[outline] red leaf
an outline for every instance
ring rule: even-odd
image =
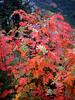
[[[27,84],[28,80],[27,78],[20,78],[19,83],[20,86],[25,86],[23,85]]]
[[[5,97],[9,94],[13,93],[13,90],[11,89],[9,90],[4,90],[0,96],[0,98],[4,98]]]
[[[21,27],[25,27],[27,24],[27,22],[21,22],[19,24]]]

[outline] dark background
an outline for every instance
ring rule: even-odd
[[[65,18],[65,20],[69,22],[71,25],[75,27],[75,0],[32,0],[37,3],[35,3],[35,4],[42,9],[54,11],[52,12],[58,12],[62,13]]]
[[[28,0],[32,5],[32,6],[37,5],[35,6],[42,8],[40,9],[45,9],[45,11],[49,10],[56,13],[58,12],[62,13],[62,14],[65,18],[65,20],[69,22],[71,25],[71,26],[75,27],[75,0]],[[30,12],[31,12],[31,8],[33,7],[29,7],[31,5],[27,3],[28,4],[26,5],[22,5],[21,6],[22,2],[18,2],[23,0],[1,0],[0,1],[0,23],[5,23],[1,21],[4,21],[9,18],[9,17],[14,10],[17,9],[21,9],[22,8]],[[27,0],[24,0],[22,1],[24,2],[27,1],[26,2],[28,1]],[[1,2],[5,1],[4,2],[4,3]]]

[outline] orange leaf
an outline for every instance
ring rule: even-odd
[[[73,85],[73,81],[74,79],[72,75],[73,74],[69,74],[65,80],[64,81],[67,85],[72,86]]]
[[[41,30],[42,32],[48,34],[48,31],[46,27],[42,27]]]

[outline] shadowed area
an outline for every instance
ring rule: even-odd
[[[65,18],[65,20],[66,20],[73,26],[75,26],[75,0],[32,0],[37,3],[35,4],[42,9],[54,11],[52,12],[58,12],[62,13]]]

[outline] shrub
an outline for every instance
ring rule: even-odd
[[[7,77],[8,81],[10,80],[10,82],[6,82],[6,80],[0,82],[0,87],[1,87],[3,86],[3,89],[1,88],[1,96],[0,97],[2,98],[7,96],[9,98],[8,94],[12,95],[10,96],[14,95],[14,100],[30,100],[28,99],[37,100],[53,100],[53,99],[57,100],[59,99],[64,100],[64,97],[66,100],[73,99],[74,99],[75,91],[75,86],[74,88],[75,80],[75,60],[74,62],[75,57],[74,44],[73,38],[71,33],[72,31],[72,29],[70,25],[64,21],[64,20],[63,16],[59,14],[55,14],[51,16],[45,16],[41,17],[41,12],[37,10],[37,12],[32,14],[28,14],[25,12],[21,10],[16,10],[18,11],[14,11],[12,15],[17,14],[19,14],[22,19],[20,23],[19,21],[19,28],[12,29],[7,36],[0,34],[0,63],[1,79],[4,79],[2,78]],[[4,86],[5,83],[10,88],[4,87]],[[6,75],[5,76],[2,72],[6,73]]]

